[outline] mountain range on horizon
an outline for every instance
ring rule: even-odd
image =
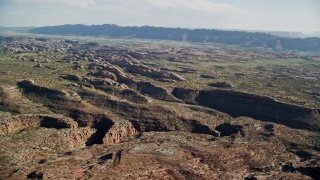
[[[183,28],[186,29],[207,29],[212,30],[212,29],[224,31],[234,31],[249,32],[253,32],[253,33],[257,32],[270,34],[275,35],[280,37],[297,38],[308,38],[315,37],[320,38],[320,31],[308,32],[293,31],[275,30],[265,30],[245,29],[234,29],[214,28],[204,28],[198,27],[200,28]],[[31,29],[42,27],[51,27],[49,26],[30,26],[12,27],[0,26],[0,32],[6,31],[9,32],[26,32],[30,30]],[[180,27],[165,27],[168,28],[182,28]],[[76,24],[63,24],[66,25],[78,25]],[[82,25],[86,25],[86,24],[80,24]],[[58,26],[60,25],[56,25],[54,26]],[[87,26],[91,26],[89,25],[87,25]],[[144,25],[147,26],[149,25]]]
[[[248,47],[254,47],[269,48],[275,50],[302,51],[320,53],[320,38],[316,37],[307,37],[303,33],[295,32],[289,32],[275,31],[271,32],[267,31],[252,31],[230,30],[206,29],[171,28],[148,26],[120,26],[112,24],[94,25],[72,24],[67,24],[68,25],[20,28],[10,28],[13,30],[23,32],[30,32],[35,34],[58,35],[74,35],[97,36],[106,36],[114,38],[121,38],[125,37],[129,38],[148,39],[170,40],[177,41],[184,41],[200,43],[215,43]],[[9,30],[11,29],[2,27],[0,30]]]

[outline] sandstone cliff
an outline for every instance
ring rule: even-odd
[[[235,117],[246,116],[261,120],[274,122],[286,125],[295,128],[312,130],[316,131],[320,131],[320,127],[319,110],[300,106],[292,104],[281,102],[271,97],[263,96],[241,92],[229,90],[214,90],[208,91],[204,90],[198,91],[187,89],[183,89],[177,88],[171,93],[176,97],[188,103],[195,103],[204,106],[212,108],[220,111],[225,112]]]

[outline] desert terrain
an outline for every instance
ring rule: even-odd
[[[26,35],[2,35],[0,43],[0,179],[247,179],[320,179],[320,56],[316,54],[258,48],[253,48],[203,43],[193,43],[156,40],[121,39],[73,36],[45,36],[25,34]]]

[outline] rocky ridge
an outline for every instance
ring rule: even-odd
[[[319,116],[319,109],[308,108],[287,103],[280,102],[273,98],[258,95],[235,91],[227,90],[215,90],[207,91],[203,90],[201,91],[179,88],[175,88],[172,92],[173,95],[187,103],[196,104],[216,109],[229,114],[235,117],[243,116],[247,116],[255,118],[261,120],[274,122],[284,124],[291,127],[296,128],[301,128],[315,131],[319,131],[320,125],[317,119]],[[300,120],[304,118],[304,121]]]

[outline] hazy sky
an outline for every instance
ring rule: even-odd
[[[202,28],[237,29],[262,30],[291,31],[311,32],[320,31],[320,0],[0,0],[0,26],[14,27],[21,26],[39,26],[69,24],[100,24],[137,25],[137,26],[146,25],[173,27]]]

